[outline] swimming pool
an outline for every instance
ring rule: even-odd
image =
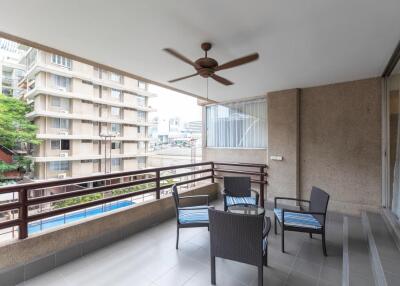
[[[68,223],[80,220],[89,217],[94,216],[106,212],[133,205],[136,203],[126,200],[120,201],[113,203],[105,204],[105,205],[76,212],[56,217],[33,222],[28,224],[28,234],[31,234]]]

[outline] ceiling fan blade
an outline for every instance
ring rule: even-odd
[[[171,80],[167,81],[170,83],[171,83],[185,79],[198,75],[199,75],[199,73],[195,73],[195,74],[190,75],[178,78]]]
[[[230,61],[219,66],[215,68],[215,71],[232,68],[237,66],[241,65],[257,60],[259,57],[258,53],[255,53]]]
[[[176,51],[172,49],[168,48],[164,48],[163,50],[177,58],[191,65],[196,68],[200,68],[197,64],[192,61],[179,53]]]
[[[230,81],[226,79],[215,74],[213,74],[209,76],[218,82],[225,85],[233,85],[233,82]]]

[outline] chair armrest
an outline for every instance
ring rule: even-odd
[[[198,207],[194,206],[192,207],[188,206],[190,207],[179,207],[176,209],[181,210],[191,210],[206,209],[212,209],[215,207],[211,206],[196,206]]]
[[[326,213],[320,212],[316,212],[304,211],[300,211],[288,209],[282,209],[282,212],[298,213],[305,214],[317,215],[321,215],[326,216]]]
[[[255,194],[256,202],[257,206],[259,203],[259,193],[253,189],[251,189],[251,192]]]
[[[278,207],[277,206],[278,199],[279,200],[288,200],[302,202],[306,202],[310,204],[310,201],[309,200],[299,199],[287,197],[275,197],[274,200],[274,208]]]
[[[192,199],[201,198],[206,199],[206,204],[209,205],[209,195],[189,195],[187,196],[181,196],[179,197],[180,201],[182,199]]]

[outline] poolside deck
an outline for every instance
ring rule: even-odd
[[[210,285],[209,235],[206,228],[185,229],[181,231],[180,249],[175,251],[176,221],[172,219],[168,221],[87,255],[19,285],[58,285],[62,286],[83,285],[151,285],[155,286],[182,285]],[[328,258],[323,257],[321,246],[320,238],[309,239],[308,234],[296,233],[287,233],[285,242],[286,254],[280,252],[280,235],[275,235],[272,229],[269,236],[269,267],[264,269],[264,285],[341,285],[342,265],[342,217],[337,215],[330,215],[328,219],[327,236]],[[257,284],[257,267],[217,258],[217,285],[241,286]],[[360,280],[352,285],[372,285],[360,275]],[[217,207],[221,208],[221,203],[217,202]],[[273,215],[269,210],[266,215]]]

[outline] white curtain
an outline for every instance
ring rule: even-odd
[[[217,105],[208,106],[206,114],[207,138],[207,147],[234,148],[266,148],[266,99],[258,99],[256,100]]]

